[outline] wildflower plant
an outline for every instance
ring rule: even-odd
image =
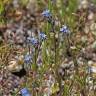
[[[50,12],[51,11],[47,9],[43,11],[42,14],[45,18],[51,18],[52,16]]]
[[[54,25],[54,20],[50,11],[50,10],[47,9],[42,12],[42,16],[50,23],[53,25]]]
[[[36,26],[33,24],[38,31],[35,33],[34,31],[35,36],[32,36],[31,32],[30,32],[24,37],[26,40],[24,48],[24,53],[22,53],[24,57],[22,61],[23,61],[24,67],[26,69],[30,67],[31,67],[30,70],[29,70],[25,72],[29,72],[26,79],[27,79],[26,84],[24,83],[23,89],[20,90],[21,96],[69,96],[74,96],[75,93],[72,92],[76,90],[77,92],[76,96],[82,95],[87,96],[86,94],[86,90],[88,90],[89,86],[87,86],[86,79],[89,76],[84,76],[86,75],[85,70],[86,68],[83,69],[84,66],[79,68],[79,64],[78,62],[82,63],[81,61],[86,62],[83,64],[88,63],[87,60],[84,61],[84,58],[77,62],[78,59],[82,57],[82,50],[79,52],[77,52],[78,50],[76,46],[80,46],[76,44],[80,41],[76,39],[76,42],[74,38],[78,35],[74,32],[78,32],[80,36],[79,31],[75,30],[76,26],[74,20],[75,22],[75,15],[73,19],[72,13],[77,11],[76,10],[74,11],[74,8],[76,4],[76,0],[65,0],[63,3],[63,0],[59,1],[60,0],[45,0],[44,3],[48,2],[47,9],[46,9],[41,13],[44,21],[45,20],[47,21],[42,23],[42,19],[40,19],[40,23],[37,24],[39,18],[35,18],[36,22],[35,21],[31,16],[36,17],[32,15],[29,16],[28,14],[28,18],[31,18],[36,23]],[[90,74],[95,73],[96,75],[96,68],[94,67],[90,67]],[[2,55],[2,50],[4,49],[3,47],[0,54],[0,61],[3,56],[4,59],[6,54]],[[37,28],[40,24],[41,23],[40,29],[44,31],[42,32]],[[6,52],[11,53],[6,46]],[[41,7],[41,4],[42,0],[37,0],[40,4]],[[1,14],[2,12],[2,7],[1,5],[0,12]],[[66,7],[65,2],[69,3]],[[30,88],[30,92],[29,91],[27,88]],[[35,11],[37,12],[41,12],[41,10],[39,11]],[[24,24],[25,27],[28,24]],[[28,30],[30,30],[30,29],[28,25]],[[83,45],[81,49],[82,49],[83,49],[84,46]],[[24,21],[25,19],[27,17],[24,17]],[[71,36],[75,36],[73,37],[71,39]],[[80,72],[83,70],[85,72]],[[48,77],[49,73],[51,75]],[[82,20],[83,22],[83,18],[81,18]],[[5,59],[3,61],[3,58],[1,64]],[[88,34],[90,35],[89,37],[92,35]],[[68,66],[68,67],[65,66],[69,65]],[[72,66],[72,67],[69,66],[73,65]],[[30,94],[31,91],[32,94]],[[76,16],[78,15],[77,13]],[[71,33],[72,35],[69,34]],[[83,35],[82,33],[81,36]],[[8,56],[10,55],[9,53]],[[63,66],[60,65],[65,65]],[[29,34],[30,33],[30,37]]]
[[[36,38],[32,37],[28,37],[27,40],[27,42],[33,45],[33,46],[37,46],[38,44],[38,40]]]
[[[25,55],[24,58],[24,63],[29,64],[32,62],[32,56],[30,55]]]
[[[62,25],[61,29],[60,27],[60,32],[65,33],[66,33],[66,34],[70,32],[69,28],[65,25]]]
[[[28,90],[27,88],[24,88],[20,90],[21,96],[31,96],[31,95]]]
[[[39,35],[40,42],[41,41],[45,41],[43,40],[47,39],[47,36],[44,32],[40,32]]]

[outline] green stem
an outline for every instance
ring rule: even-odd
[[[71,44],[70,46],[70,41],[68,35],[65,37],[67,37],[67,41],[68,45],[67,43],[67,48],[69,52],[70,55],[72,55],[73,63],[74,61],[75,71],[77,75],[78,73],[78,64],[77,59],[74,53],[73,55],[70,48]]]

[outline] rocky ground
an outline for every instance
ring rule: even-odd
[[[65,92],[66,94],[61,95],[62,90],[60,91],[58,83],[58,80],[55,80],[54,70],[51,68],[54,68],[54,64],[47,68],[45,67],[41,70],[42,69],[38,69],[38,71],[31,70],[29,69],[31,68],[27,67],[20,73],[18,73],[22,68],[23,63],[22,58],[24,58],[24,52],[29,51],[29,48],[27,44],[26,46],[26,37],[30,37],[35,36],[42,30],[42,28],[46,22],[42,16],[42,12],[47,6],[48,8],[48,0],[42,0],[38,3],[37,0],[29,0],[29,3],[25,0],[25,2],[19,2],[19,0],[14,0],[10,3],[9,1],[5,7],[5,15],[3,15],[7,21],[5,24],[0,24],[0,64],[1,62],[0,69],[0,96],[19,96],[20,94],[20,90],[27,85],[28,89],[29,87],[30,93],[34,96],[64,96],[77,96],[78,93],[80,93],[80,96],[95,96],[96,86],[95,82],[96,80],[96,4],[92,2],[90,1],[92,0],[86,1],[88,0],[79,0],[77,8],[78,7],[75,13],[71,13],[75,16],[75,26],[72,27],[75,29],[71,30],[75,32],[72,35],[71,40],[69,40],[70,44],[71,44],[70,49],[72,52],[70,56],[70,52],[67,52],[67,56],[65,56],[61,54],[61,60],[63,57],[63,62],[59,62],[60,64],[58,68],[57,72],[62,80],[61,81],[61,86],[65,85],[72,86],[73,83],[73,87],[69,90],[71,94],[69,95]],[[41,54],[41,50],[37,58],[39,58],[37,66],[44,66],[42,65]],[[60,7],[59,2],[60,4],[59,0],[52,0],[50,1],[54,4],[56,3],[58,7]],[[66,6],[66,10],[68,10],[68,0],[64,0],[64,2],[63,2]],[[61,22],[58,18],[58,16],[57,16],[55,21],[57,25]],[[78,72],[77,77],[74,77],[75,71],[77,70]],[[77,67],[73,64],[75,63],[73,62],[78,63]],[[75,83],[73,78],[76,78],[77,81]],[[64,53],[62,48],[60,51]],[[44,69],[48,69],[42,73]],[[87,77],[85,81],[84,80],[85,77]],[[44,45],[42,43],[42,45],[40,48]],[[74,58],[73,57],[73,53],[74,55],[75,53]],[[62,41],[62,37],[60,40]],[[37,95],[34,93],[38,93]],[[48,95],[44,95],[45,93]],[[43,94],[43,95],[39,95],[39,94]],[[30,51],[33,52],[34,50]],[[39,47],[38,48],[40,51]],[[17,73],[14,72],[16,71]],[[86,84],[85,86],[83,85]]]

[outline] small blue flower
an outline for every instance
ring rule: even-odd
[[[67,33],[69,33],[70,32],[67,26],[65,25],[64,25],[60,28],[60,32]]]
[[[27,88],[24,88],[20,90],[20,92],[22,96],[31,96],[31,95],[28,90]]]
[[[29,37],[27,38],[28,42],[35,46],[36,45],[38,44],[38,40],[36,38],[32,37]]]
[[[32,59],[32,56],[30,55],[25,55],[24,59],[24,63],[28,64],[31,63]]]
[[[50,18],[52,16],[49,10],[47,9],[43,11],[42,14],[44,17]]]
[[[40,40],[45,40],[47,36],[47,35],[44,34],[46,33],[40,32],[39,35]]]

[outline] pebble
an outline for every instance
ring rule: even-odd
[[[92,12],[90,12],[88,16],[88,20],[93,20],[94,18],[94,13]]]
[[[14,91],[14,88],[18,88],[20,85],[19,86],[20,81],[21,80],[17,77],[13,75],[9,72],[6,70],[2,70],[2,73],[0,70],[0,88],[2,88],[2,90],[0,89],[1,92],[4,92],[2,94],[4,95],[0,95],[1,96],[12,96],[11,93],[13,89]]]
[[[77,5],[79,5],[79,9],[83,8],[84,9],[88,8],[89,3],[88,0],[79,0],[79,4]]]
[[[89,62],[88,60],[88,66],[91,66],[94,62],[90,60]]]
[[[96,41],[94,41],[92,45],[91,45],[94,50],[96,51]]]

